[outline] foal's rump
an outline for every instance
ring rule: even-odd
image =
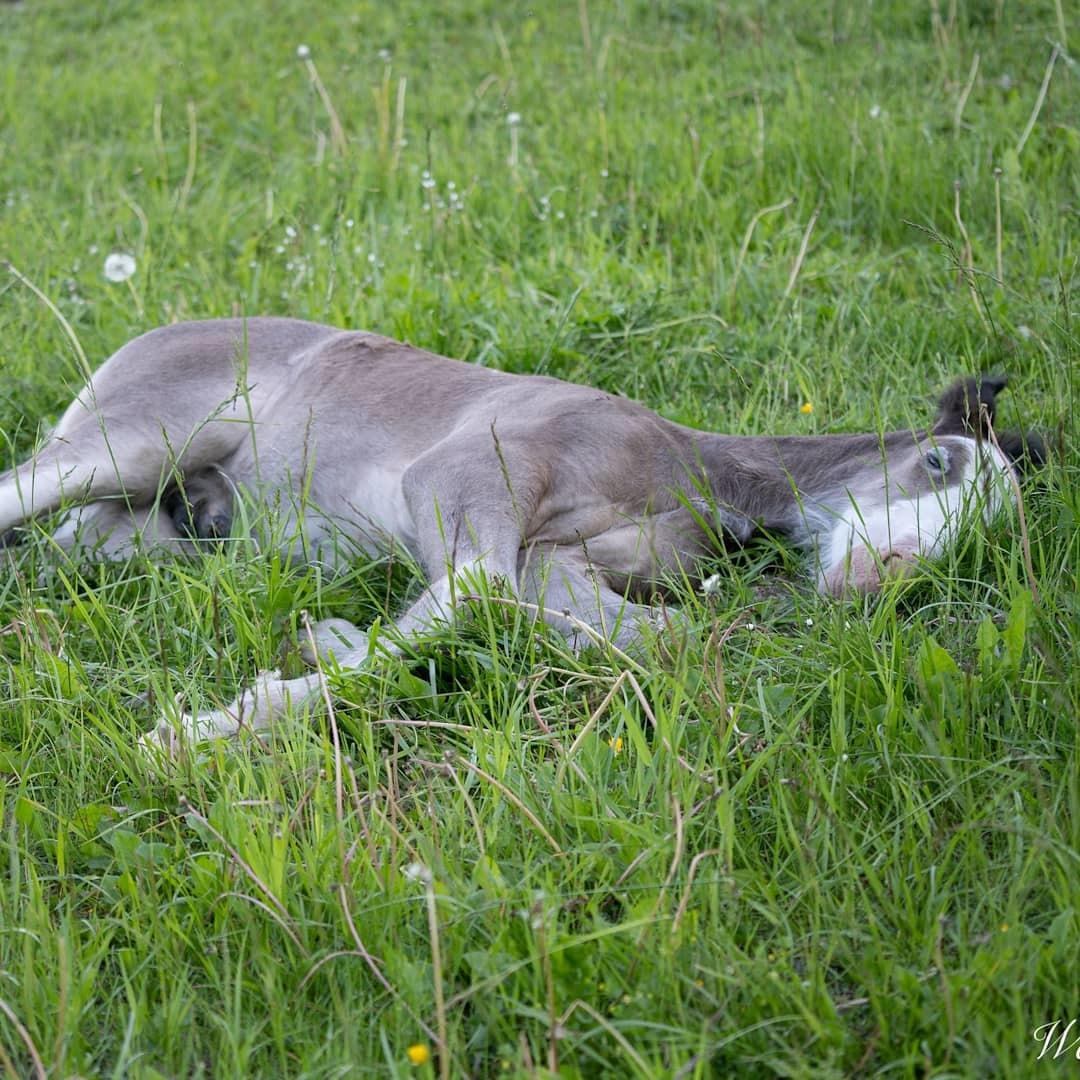
[[[25,463],[0,477],[0,536],[22,521],[57,509],[63,500],[92,501],[121,498],[136,506],[147,506],[173,484],[177,468],[193,474],[232,454],[251,434],[253,417],[293,373],[305,352],[342,331],[289,319],[232,319],[190,323],[156,329],[123,346],[97,371],[66,410],[45,444]]]

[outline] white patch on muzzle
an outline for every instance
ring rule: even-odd
[[[937,559],[980,517],[988,523],[1013,496],[1009,463],[991,443],[962,436],[944,436],[934,441],[934,447],[946,455],[953,448],[965,447],[967,463],[958,481],[911,497],[902,492],[886,504],[883,491],[877,498],[849,496],[849,504],[819,543],[819,590],[838,596],[849,590],[861,593],[877,592],[886,579],[911,576],[918,569],[920,561]]]

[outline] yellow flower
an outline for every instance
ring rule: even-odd
[[[614,754],[617,755],[621,753],[623,748],[623,738],[621,737],[609,738],[607,741],[609,746]]]
[[[409,1046],[406,1052],[411,1064],[415,1066],[421,1066],[427,1064],[430,1059],[430,1049],[425,1043],[418,1043]]]
[[[812,403],[807,400],[800,408],[800,412],[803,414],[810,414],[814,411],[814,407]]]

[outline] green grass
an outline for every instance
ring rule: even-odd
[[[407,568],[365,563],[332,583],[246,550],[164,567],[136,561],[82,576],[56,562],[43,539],[12,555],[0,581],[0,1071],[54,1077],[321,1077],[437,1074],[442,1027],[450,1075],[683,1076],[1033,1076],[1053,1073],[1031,1034],[1037,1024],[1080,1016],[1080,811],[1078,639],[1077,276],[1080,204],[1080,30],[1073,5],[1051,2],[613,3],[273,3],[26,2],[0,5],[0,253],[59,307],[94,365],[145,328],[181,318],[274,312],[381,331],[476,363],[578,379],[639,398],[675,420],[734,433],[874,430],[925,422],[935,393],[956,372],[1006,370],[1013,381],[1002,418],[1048,431],[1052,462],[1025,496],[1035,581],[1026,576],[1015,515],[978,535],[927,578],[863,604],[820,599],[797,558],[767,544],[716,563],[725,587],[709,598],[676,589],[692,628],[681,644],[629,663],[595,653],[576,658],[513,611],[488,603],[405,666],[332,679],[334,710],[285,722],[268,746],[217,747],[169,775],[154,775],[133,747],[164,695],[225,700],[259,668],[293,663],[301,610],[368,621],[399,609],[418,586]],[[0,468],[26,453],[80,384],[78,360],[58,321],[26,285],[0,271]],[[112,250],[132,252],[139,268],[128,285],[107,282],[102,263]],[[296,50],[306,43],[346,139],[337,147],[326,107]],[[956,180],[979,296],[955,272],[966,243],[955,216]],[[1022,148],[1055,40],[1066,48]],[[995,166],[1000,172],[1002,282],[996,279]],[[431,1063],[413,1067],[405,1050],[430,1045]]]

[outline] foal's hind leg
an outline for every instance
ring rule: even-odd
[[[26,462],[0,476],[0,535],[40,514],[50,512],[58,508],[64,499],[84,500],[120,495],[123,491],[116,468],[105,456],[66,445],[54,439]]]
[[[188,554],[194,551],[194,545],[177,531],[169,515],[158,506],[129,507],[124,500],[100,500],[74,508],[52,532],[51,541],[74,561],[103,562],[122,560],[137,554]]]
[[[116,497],[129,499],[133,504],[150,504],[168,466],[167,449],[163,440],[155,441],[139,432],[134,422],[116,419],[107,423],[86,411],[72,420],[70,408],[49,441],[20,466],[0,476],[0,535],[33,517],[54,511],[65,501],[85,502]]]

